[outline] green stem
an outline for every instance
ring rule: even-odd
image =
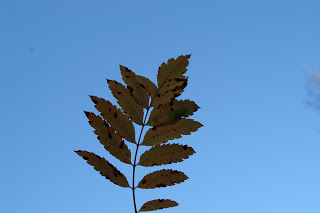
[[[146,120],[150,107],[148,107],[146,113],[145,117],[144,118],[142,127],[140,133],[136,149],[134,159],[133,168],[133,172],[132,187],[133,197],[134,207],[135,213],[138,213],[136,205],[135,190],[136,186],[135,188],[135,169],[137,165],[136,163],[138,150],[139,148],[140,143],[143,130],[144,129]]]

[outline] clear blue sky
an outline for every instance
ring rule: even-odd
[[[155,80],[158,66],[169,58],[192,53],[188,72],[189,84],[181,99],[187,98],[195,101],[202,107],[193,118],[206,125],[190,136],[185,136],[176,142],[194,147],[197,153],[183,163],[162,167],[182,170],[191,178],[184,183],[170,187],[153,190],[137,190],[138,206],[153,198],[169,198],[178,201],[181,206],[158,212],[187,213],[202,212],[229,213],[320,213],[320,113],[306,105],[308,76],[301,64],[320,64],[320,2],[316,0],[274,0],[266,1],[252,0],[196,1],[164,0],[160,1],[140,0],[121,1],[47,0],[2,0],[0,4],[0,81],[1,95],[0,174],[0,212],[5,213],[100,213],[113,212],[128,213],[133,212],[132,195],[130,190],[121,188],[107,181],[75,154],[73,150],[84,149],[104,156],[131,178],[131,168],[112,158],[101,146],[88,123],[83,110],[96,112],[88,95],[95,95],[115,101],[107,87],[105,78],[121,81],[119,64],[127,66],[137,73]],[[144,170],[139,166],[137,180],[154,169]]]

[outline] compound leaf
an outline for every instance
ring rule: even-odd
[[[174,163],[181,162],[185,159],[190,158],[188,157],[195,153],[194,149],[191,147],[186,146],[188,145],[170,144],[165,144],[163,145],[158,145],[146,151],[140,156],[140,160],[138,164],[139,165],[149,167],[149,166],[162,165]]]
[[[123,79],[127,86],[130,91],[130,93],[139,105],[140,105],[145,108],[147,108],[149,105],[149,101],[150,97],[149,92],[144,85],[144,84],[139,83],[136,78],[137,78],[137,75],[132,71],[126,67],[120,65],[120,70],[122,75],[122,79]]]
[[[89,120],[89,124],[95,129],[94,132],[98,137],[98,139],[100,142],[109,153],[121,161],[128,164],[131,164],[131,153],[127,146],[122,139],[117,133],[115,133],[114,129],[110,126],[99,116],[91,112],[85,112],[86,115]]]
[[[167,63],[162,63],[158,71],[157,79],[158,83],[158,87],[159,89],[158,93],[161,93],[169,91],[176,88],[176,87],[181,86],[184,82],[186,78],[186,77],[182,75],[187,71],[187,67],[189,63],[188,59],[190,58],[190,55],[188,55],[182,56],[184,55],[180,56],[176,59],[173,58],[169,59]]]
[[[195,104],[195,102],[188,100],[174,100],[169,103],[163,104],[159,106],[156,108],[154,108],[150,115],[149,121],[148,121],[147,125],[158,127],[161,126],[165,126],[169,124],[172,124],[178,121],[183,117],[187,117],[191,115],[193,115],[193,113],[199,109],[198,105]]]
[[[112,92],[112,93],[117,100],[118,103],[126,114],[132,119],[132,121],[140,125],[143,125],[143,109],[134,99],[131,95],[128,89],[120,83],[116,81],[111,80],[107,80],[109,87]]]
[[[203,126],[202,124],[198,122],[191,119],[182,118],[177,122],[171,125],[160,127],[154,127],[149,129],[146,133],[144,137],[144,139],[141,145],[150,146],[154,146],[163,143],[167,142],[169,140],[178,139],[176,138],[181,138],[181,135],[190,135],[192,131],[193,132],[197,131],[198,129],[199,128]]]
[[[164,169],[162,170],[153,172],[143,177],[143,179],[139,182],[138,187],[138,188],[149,189],[160,187],[165,187],[174,185],[185,181],[185,180],[189,178],[182,172],[174,170],[168,169],[169,170]]]
[[[139,212],[147,211],[151,211],[158,210],[166,208],[174,207],[179,205],[178,203],[172,200],[166,199],[157,199],[155,200],[149,201],[144,204],[143,205],[140,209]]]
[[[107,179],[108,179],[115,184],[124,187],[130,187],[126,178],[118,169],[111,164],[104,158],[102,158],[94,153],[81,150],[77,150],[79,151],[74,151],[85,160],[86,160],[88,164],[94,166],[94,169]]]
[[[133,143],[137,143],[135,141],[135,132],[134,127],[128,116],[110,102],[102,98],[99,98],[95,96],[90,96],[92,100],[95,104],[95,108],[100,112],[102,117],[109,123],[120,136],[124,138],[128,141]]]

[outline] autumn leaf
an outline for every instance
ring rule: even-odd
[[[150,201],[149,201],[144,204],[143,205],[140,209],[139,212],[147,211],[151,211],[158,210],[166,208],[174,207],[180,205],[176,202],[168,199],[158,199]]]
[[[111,80],[107,80],[109,87],[112,92],[114,96],[118,101],[119,106],[123,109],[124,113],[125,111],[129,117],[134,122],[140,125],[143,125],[143,109],[134,99],[131,95],[128,89],[120,83],[116,81]]]
[[[186,159],[190,156],[195,153],[194,149],[191,147],[186,146],[188,145],[170,144],[166,144],[162,145],[158,145],[153,147],[149,150],[145,151],[140,157],[140,161],[139,161],[138,165],[149,167],[149,166],[162,165],[180,162],[184,159]]]
[[[96,171],[101,172],[99,173],[107,179],[108,179],[115,184],[124,187],[130,187],[126,178],[118,169],[111,164],[105,159],[91,152],[84,151],[82,150],[77,150],[79,151],[74,151],[85,160],[86,160],[88,164],[92,165]]]
[[[85,112],[86,115],[89,120],[89,124],[95,129],[94,132],[98,137],[98,139],[100,142],[105,148],[109,153],[121,161],[128,164],[131,164],[131,153],[127,146],[122,139],[117,133],[115,133],[114,129],[110,126],[99,116],[98,116],[91,112]]]
[[[135,134],[134,127],[128,116],[126,115],[119,109],[110,102],[105,100],[106,99],[95,97],[97,96],[90,96],[92,100],[95,104],[95,108],[100,112],[102,117],[111,125],[120,136],[124,138],[128,141],[133,143],[137,143],[135,141]]]
[[[195,153],[194,149],[186,145],[175,144],[162,144],[171,140],[180,138],[184,135],[189,135],[202,127],[202,124],[192,119],[186,118],[192,115],[199,109],[198,105],[194,102],[189,100],[176,100],[184,91],[188,83],[188,77],[185,75],[189,61],[190,55],[182,55],[177,58],[171,58],[166,63],[162,63],[158,71],[156,84],[144,76],[138,75],[126,67],[120,65],[120,71],[125,85],[113,80],[107,80],[110,89],[118,104],[122,108],[118,108],[109,101],[95,96],[90,96],[92,100],[95,104],[95,108],[100,112],[100,116],[90,112],[85,112],[90,124],[94,129],[94,132],[100,142],[108,152],[122,162],[131,165],[133,170],[132,179],[132,186],[130,186],[126,177],[114,166],[105,159],[93,153],[80,150],[74,151],[91,165],[103,176],[119,186],[132,188],[132,192],[134,207],[134,212],[141,212],[158,210],[171,207],[178,206],[177,202],[167,199],[157,199],[149,201],[143,204],[139,211],[137,210],[135,189],[139,188],[144,189],[151,189],[159,187],[166,187],[181,183],[189,178],[181,171],[169,169],[158,170],[144,176],[140,182],[136,185],[136,166],[150,167],[170,164],[180,162],[188,158]],[[131,162],[131,151],[125,143],[124,139],[136,145],[133,158],[133,162]],[[141,154],[138,163],[138,149],[140,145],[149,146],[153,147]],[[139,136],[136,142],[135,126],[141,125]],[[144,134],[146,126],[152,126]]]
[[[161,93],[169,91],[176,88],[176,87],[181,86],[184,82],[186,78],[186,77],[182,75],[187,71],[187,67],[189,63],[188,59],[190,58],[190,55],[186,55],[184,56],[180,56],[176,59],[173,58],[169,59],[167,63],[162,63],[158,71],[157,79],[158,83],[158,87],[159,89],[158,93]]]
[[[198,105],[195,104],[195,102],[188,100],[174,100],[168,103],[164,104],[163,104],[153,109],[150,115],[147,125],[158,127],[161,126],[165,126],[169,124],[172,124],[178,121],[183,117],[187,117],[191,115],[193,115],[193,113],[199,109]]]
[[[128,90],[129,88],[130,93],[139,105],[145,108],[148,108],[149,104],[150,95],[149,92],[144,84],[139,83],[139,82],[137,79],[137,75],[132,71],[126,67],[120,65],[120,69],[122,76],[123,81],[126,83]]]
[[[165,187],[174,185],[183,182],[189,178],[182,172],[174,170],[168,169],[169,170],[164,169],[162,169],[164,170],[156,171],[145,176],[143,178],[139,183],[137,187],[139,188],[148,189],[160,187]]]
[[[166,126],[160,127],[154,127],[148,130],[145,135],[143,141],[140,145],[150,146],[154,146],[163,143],[167,142],[169,140],[178,139],[176,138],[181,138],[181,135],[190,135],[192,131],[193,132],[197,131],[199,128],[203,126],[202,124],[192,119],[189,119],[183,118],[174,124]]]

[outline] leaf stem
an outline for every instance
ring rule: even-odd
[[[136,205],[135,190],[136,189],[135,184],[135,169],[137,165],[136,163],[138,151],[141,139],[142,133],[146,123],[146,119],[150,108],[150,105],[147,109],[145,116],[143,120],[143,123],[140,133],[137,145],[134,158],[134,162],[132,166],[133,166],[133,174],[132,185],[131,189],[132,187],[133,197],[134,207],[135,213],[138,213]]]

